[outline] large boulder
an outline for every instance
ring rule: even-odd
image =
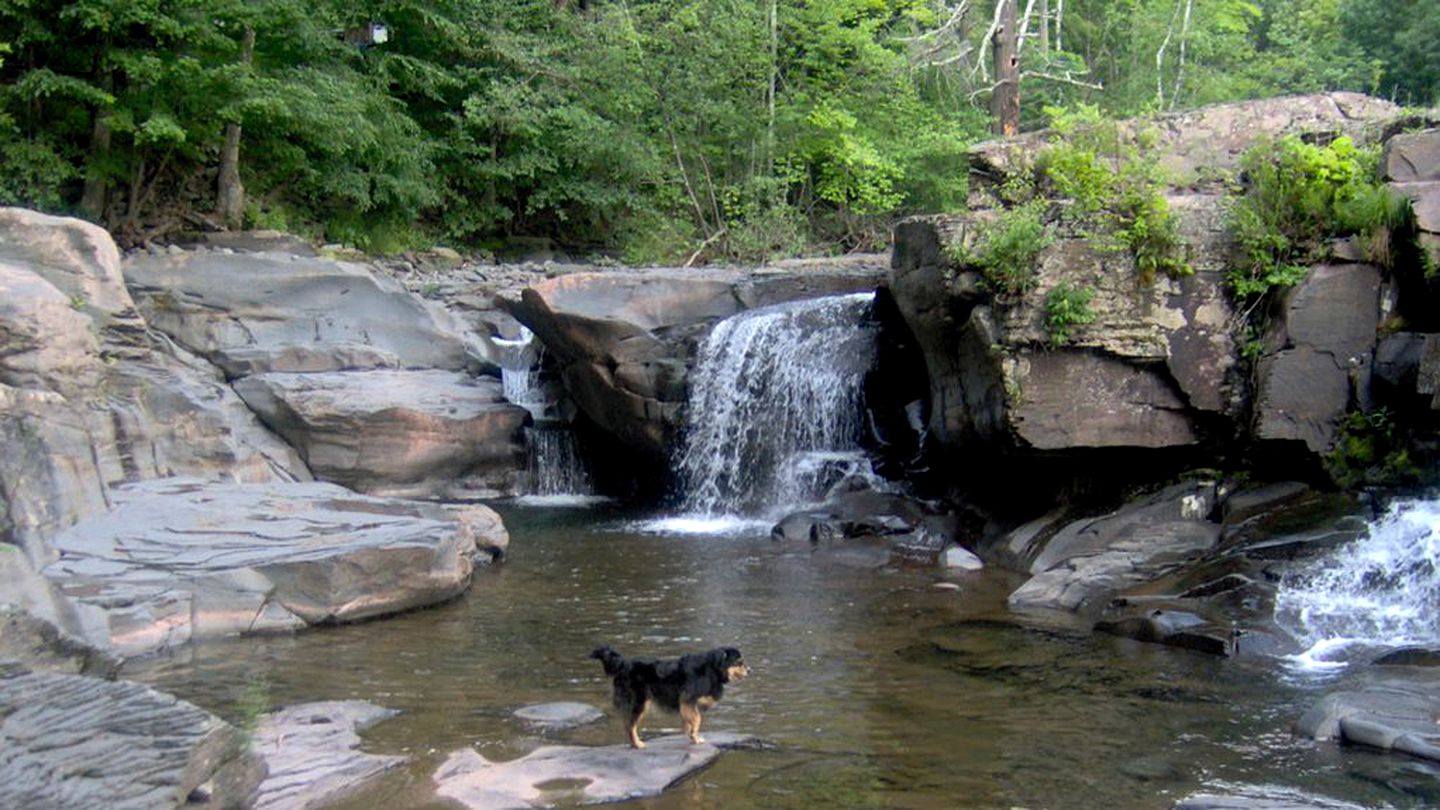
[[[1142,279],[1129,252],[1066,221],[1061,201],[1047,214],[1054,238],[1037,256],[1033,284],[1018,293],[998,294],[987,288],[980,268],[968,260],[1001,210],[1000,183],[1029,175],[1053,134],[1046,130],[977,145],[971,152],[973,210],[964,214],[915,218],[896,226],[890,287],[900,317],[922,356],[930,388],[925,416],[932,461],[961,474],[984,452],[991,462],[1011,460],[1023,478],[1043,460],[1069,463],[1072,475],[1096,458],[1144,458],[1151,469],[1180,470],[1184,455],[1215,450],[1253,436],[1269,441],[1280,458],[1299,450],[1312,458],[1329,450],[1346,407],[1368,405],[1382,287],[1375,268],[1351,264],[1322,265],[1288,299],[1284,313],[1264,344],[1266,351],[1254,383],[1234,326],[1240,318],[1225,287],[1225,275],[1236,249],[1225,220],[1242,154],[1266,137],[1296,134],[1319,139],[1348,136],[1362,143],[1376,143],[1400,111],[1391,103],[1354,94],[1327,94],[1220,105],[1118,123],[1119,137],[1127,143],[1143,143],[1163,168],[1165,201],[1175,217],[1193,275]],[[1090,291],[1090,322],[1074,324],[1058,342],[1047,319],[1047,300],[1061,285]],[[1429,154],[1420,139],[1392,150],[1393,175],[1423,184],[1408,155]]]
[[[1217,415],[1236,415],[1242,406],[1233,382],[1239,356],[1229,325],[1234,313],[1221,285],[1224,248],[1222,197],[1184,194],[1171,202],[1197,257],[1194,275],[1183,279],[1158,278],[1149,284],[1138,284],[1130,257],[1096,247],[1093,239],[1080,235],[1062,236],[1038,255],[1036,285],[1015,300],[997,301],[983,288],[978,272],[955,265],[944,246],[967,243],[983,225],[988,212],[912,219],[898,226],[890,290],[924,358],[930,383],[929,434],[948,450],[996,440],[1020,448],[1048,450],[1185,447],[1199,443],[1203,423]],[[1094,322],[1077,327],[1063,346],[1052,346],[1044,320],[1046,297],[1061,284],[1091,288]]]
[[[79,519],[107,509],[107,488],[113,483],[174,475],[223,476],[245,481],[306,480],[311,476],[295,452],[264,429],[213,368],[165,340],[152,341],[120,279],[118,254],[106,234],[85,222],[0,208],[0,428],[6,452],[0,455],[0,537],[25,548],[34,565],[42,565],[54,557],[44,540]]]
[[[500,382],[445,370],[379,370],[362,372],[298,373],[263,373],[236,380],[233,388],[262,421],[298,450],[316,477],[375,495],[456,499],[513,493],[526,460],[521,429],[530,418],[527,409],[505,401]]]
[[[406,293],[400,285],[362,265],[322,258],[270,253],[247,254],[210,250],[134,254],[124,263],[124,277],[146,321],[192,352],[219,366],[230,378],[263,372],[309,372],[364,368],[433,368],[454,370],[486,367],[490,350],[443,308]]]
[[[31,672],[19,666],[0,664],[0,783],[0,806],[11,808],[58,808],[103,807],[119,810],[152,810],[159,808],[234,808],[251,806],[264,773],[264,765],[249,750],[245,733],[191,704],[139,684],[66,674]]]
[[[473,568],[503,553],[508,539],[496,514],[484,506],[454,507],[370,498],[329,483],[238,484],[175,478],[114,487],[111,510],[76,524],[52,539],[60,558],[41,572],[77,604],[85,638],[97,646],[127,656],[158,652],[197,638],[357,621],[449,600],[469,588]]]
[[[121,261],[117,247],[107,232],[95,225],[77,219],[55,216],[18,208],[0,208],[0,263],[28,268],[54,287],[75,310],[91,319],[93,335],[105,333],[114,345],[134,343],[142,339],[145,325],[124,285],[120,270]]]
[[[1373,367],[1379,323],[1381,275],[1377,269],[1367,264],[1313,266],[1303,281],[1287,293],[1279,317],[1273,319],[1267,345],[1274,347],[1261,358],[1258,368],[1255,436],[1261,440],[1302,442],[1311,453],[1323,453],[1333,445],[1341,420],[1353,402],[1369,402],[1369,375]]]

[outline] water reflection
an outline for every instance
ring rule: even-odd
[[[607,508],[552,510],[512,507],[505,512],[512,536],[510,559],[502,568],[482,574],[471,594],[439,608],[361,625],[200,645],[186,661],[157,662],[136,674],[235,719],[259,682],[273,704],[360,697],[403,712],[366,735],[370,750],[415,755],[414,765],[347,807],[435,807],[428,776],[447,752],[470,745],[490,759],[512,759],[546,743],[613,744],[622,740],[617,720],[557,733],[514,719],[513,710],[532,703],[575,700],[606,707],[609,686],[588,651],[601,642],[642,657],[732,644],[743,649],[754,673],[707,716],[706,729],[757,735],[767,743],[762,750],[733,752],[672,794],[626,806],[649,808],[831,808],[1075,807],[1162,808],[1206,786],[1256,785],[1323,795],[1365,806],[1421,807],[1440,802],[1436,770],[1429,765],[1291,738],[1287,726],[1320,695],[1317,685],[1280,678],[1281,667],[1261,659],[1222,660],[1174,649],[1015,623],[1003,605],[1014,580],[996,571],[955,578],[959,591],[935,589],[936,571],[872,566],[871,558],[834,557],[772,542],[765,533],[707,538],[633,531],[630,517]],[[678,720],[658,713],[644,725],[647,735],[679,730]]]

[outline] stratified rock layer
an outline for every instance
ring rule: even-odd
[[[113,810],[150,810],[179,807],[199,808],[248,807],[265,770],[263,764],[247,749],[245,737],[239,730],[186,702],[138,684],[62,674],[28,672],[17,667],[0,667],[0,808],[107,808]]]
[[[124,655],[158,651],[193,638],[359,620],[449,600],[468,588],[479,545],[484,563],[509,542],[492,510],[481,506],[453,509],[415,502],[383,500],[359,495],[338,486],[319,483],[241,485],[182,479],[168,479],[116,487],[112,511],[80,523],[53,539],[61,558],[43,572],[80,606],[88,640]]]

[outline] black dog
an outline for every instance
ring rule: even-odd
[[[594,650],[590,657],[601,660],[606,675],[613,678],[613,703],[622,715],[629,743],[637,749],[646,747],[639,737],[639,725],[647,709],[652,702],[667,710],[679,713],[686,733],[693,744],[704,742],[699,733],[702,713],[721,699],[725,684],[738,681],[750,673],[738,649],[731,647],[718,648],[704,653],[687,654],[672,660],[628,660],[612,647],[604,646]]]

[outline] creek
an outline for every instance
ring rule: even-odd
[[[868,295],[762,309],[723,321],[700,349],[689,407],[699,417],[676,465],[687,490],[676,512],[642,514],[588,498],[556,502],[584,476],[536,475],[535,498],[497,504],[512,536],[508,560],[479,574],[467,595],[437,608],[358,625],[194,644],[173,659],[153,661],[126,672],[242,724],[260,710],[307,701],[360,698],[401,712],[365,734],[367,751],[408,755],[411,763],[342,808],[438,808],[430,776],[449,752],[472,746],[491,761],[517,758],[544,744],[611,745],[624,740],[618,718],[566,731],[547,731],[515,718],[514,711],[531,704],[573,701],[609,708],[609,685],[589,650],[607,643],[634,657],[666,657],[728,644],[741,648],[754,672],[707,715],[706,729],[754,736],[757,745],[725,753],[716,765],[662,796],[624,805],[669,810],[697,808],[1167,808],[1196,792],[1235,794],[1318,807],[1416,807],[1440,805],[1440,765],[1294,737],[1290,725],[1326,693],[1365,682],[1369,670],[1340,661],[1246,655],[1224,658],[1092,633],[1086,622],[1018,617],[1007,610],[1006,597],[1023,579],[996,568],[965,574],[895,562],[883,545],[773,541],[768,527],[785,509],[823,498],[828,488],[872,481],[860,444],[863,376],[874,355],[866,324]],[[1386,583],[1411,594],[1431,625],[1436,574],[1434,531],[1440,512],[1432,507],[1398,529],[1378,527],[1385,555],[1422,549],[1398,565],[1357,552],[1371,567],[1350,590],[1362,594]],[[1281,604],[1297,638],[1321,646],[1338,631],[1323,620],[1340,588],[1325,572],[1356,565],[1342,560],[1314,571],[1297,570]],[[642,729],[649,735],[678,731],[678,719],[653,712]],[[528,339],[515,342],[517,374],[535,368]],[[543,470],[575,468],[561,452],[540,456]],[[545,409],[532,378],[513,395]],[[1434,641],[1410,624],[1400,634]],[[1373,631],[1346,625],[1346,638]]]
[[[755,735],[764,745],[725,753],[716,765],[659,798],[622,804],[634,808],[835,808],[1074,807],[1165,808],[1195,791],[1247,790],[1281,798],[1295,791],[1365,807],[1440,805],[1440,768],[1416,760],[1294,738],[1289,725],[1324,693],[1364,678],[1364,669],[1313,672],[1267,657],[1225,659],[1093,634],[1087,628],[1025,624],[1006,612],[1005,596],[1018,580],[998,570],[952,576],[880,563],[872,557],[777,544],[763,533],[705,537],[644,531],[648,518],[598,506],[569,508],[501,507],[512,534],[512,554],[499,568],[480,573],[470,593],[445,606],[365,624],[196,644],[183,656],[126,672],[240,723],[257,708],[328,699],[365,699],[402,712],[365,734],[367,751],[411,755],[413,766],[390,776],[346,808],[436,808],[429,776],[449,752],[471,745],[492,761],[518,757],[543,744],[615,745],[624,739],[617,718],[564,732],[545,732],[513,717],[514,710],[537,702],[578,701],[608,709],[608,684],[588,651],[599,642],[648,657],[735,643],[755,671],[707,715],[706,729]],[[647,735],[678,731],[678,719],[655,712],[642,728]],[[958,590],[936,589],[947,578]]]

